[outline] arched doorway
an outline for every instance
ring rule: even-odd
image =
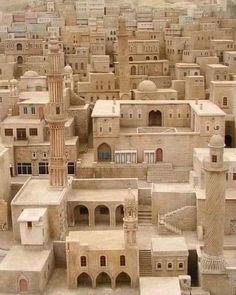
[[[231,135],[225,135],[225,144],[227,148],[231,148],[232,146],[232,139]]]
[[[98,161],[103,162],[110,162],[111,160],[111,149],[109,145],[105,143],[101,144],[98,148]]]
[[[19,291],[22,292],[27,292],[28,290],[28,283],[26,279],[23,278],[19,280]]]
[[[162,126],[162,114],[159,110],[157,111],[151,111],[149,114],[149,126]]]
[[[126,286],[131,287],[131,280],[130,276],[126,273],[124,272],[122,272],[117,276],[116,281],[116,287],[121,287]]]
[[[136,68],[137,67],[133,66],[131,68],[131,75],[136,75]]]
[[[96,279],[96,285],[97,287],[102,286],[110,286],[111,288],[111,279],[107,273],[103,272],[99,274]]]
[[[110,215],[109,208],[103,205],[100,205],[96,207],[95,212],[95,225],[110,225]]]
[[[17,59],[17,64],[23,64],[23,57],[22,56],[18,56]]]
[[[90,276],[86,273],[85,272],[81,274],[80,274],[77,279],[77,287],[92,287],[92,280]]]
[[[116,225],[118,226],[123,225],[124,212],[124,208],[123,205],[121,205],[117,207],[116,210]]]
[[[82,205],[79,205],[74,208],[74,221],[75,225],[89,225],[89,212],[87,207]]]
[[[160,148],[159,147],[156,151],[156,162],[162,162],[163,160],[163,150]]]

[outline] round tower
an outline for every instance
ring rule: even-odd
[[[67,163],[65,155],[65,132],[66,112],[63,94],[63,66],[62,57],[58,41],[55,39],[51,39],[49,45],[49,51],[48,55],[49,63],[48,86],[49,90],[49,103],[47,109],[47,121],[49,125],[50,135],[50,142],[49,165],[49,170],[50,186],[58,188],[62,188],[66,186],[67,182]]]
[[[120,16],[118,20],[118,31],[117,35],[118,41],[118,54],[119,70],[120,98],[129,99],[130,97],[130,75],[129,70],[130,72],[129,65],[129,50],[128,39],[128,35],[126,27],[126,21],[124,17]]]
[[[123,219],[124,223],[123,228],[124,226],[125,244],[127,246],[135,246],[136,244],[136,236],[138,220],[137,209],[137,202],[135,197],[131,190],[132,189],[129,189],[127,198],[125,199],[124,212],[124,217]]]
[[[224,153],[224,142],[222,136],[218,134],[219,135],[213,135],[209,143],[210,152],[209,154],[209,158],[204,161],[204,167],[206,178],[206,188],[205,195],[206,193],[205,208],[205,224],[204,245],[204,249],[201,261],[201,270],[202,274],[221,274],[225,272],[225,261],[223,255],[224,231],[225,207],[226,174],[228,167],[224,161],[223,157]]]

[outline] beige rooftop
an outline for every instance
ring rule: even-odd
[[[152,251],[154,255],[158,255],[175,256],[184,256],[188,255],[188,250],[185,239],[184,237],[175,237],[167,236],[165,237],[159,236],[157,237],[152,239]]]
[[[35,222],[39,222],[44,215],[47,211],[47,208],[28,208],[24,209],[20,216],[19,215],[18,222],[26,222],[30,221]]]
[[[80,244],[88,245],[89,249],[92,250],[106,250],[110,251],[115,250],[119,250],[124,249],[124,231],[122,230],[110,230],[102,231],[98,230],[100,231],[93,231],[92,235],[90,231],[71,231],[66,239],[67,242],[80,242]]]

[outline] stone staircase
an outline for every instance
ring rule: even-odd
[[[140,206],[138,212],[138,223],[142,225],[151,225],[152,223],[152,213],[151,206],[147,206],[148,205],[144,206]]]
[[[170,232],[177,234],[182,234],[182,231],[176,224],[180,225],[182,222],[182,226],[185,227],[183,223],[188,221],[188,222],[192,227],[191,223],[192,219],[194,219],[194,215],[196,214],[196,206],[187,205],[167,213],[159,215],[158,220],[158,229],[160,233],[165,233],[169,231]],[[191,219],[191,220],[187,220],[189,219]]]
[[[140,276],[143,277],[147,277],[152,276],[152,263],[151,254],[151,250],[139,250],[139,262]]]
[[[189,169],[177,168],[174,169],[171,163],[164,163],[162,164],[157,164],[149,166],[147,172],[147,182],[162,183],[169,182],[173,183],[178,182],[187,182],[189,179]]]
[[[182,234],[182,231],[175,226],[167,222],[163,219],[163,216],[160,216],[158,219],[158,233],[161,234],[170,234],[170,233],[179,235]]]

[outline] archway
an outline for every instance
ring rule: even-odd
[[[123,224],[124,210],[124,209],[123,205],[121,205],[117,207],[116,210],[116,225],[118,226]]]
[[[74,221],[75,225],[89,225],[89,212],[87,207],[82,205],[79,205],[74,208]]]
[[[19,291],[22,292],[27,292],[28,290],[28,283],[26,279],[23,278],[19,280]]]
[[[136,75],[136,68],[137,67],[133,66],[131,68],[131,75]]]
[[[162,126],[162,113],[159,111],[151,111],[149,114],[149,126]]]
[[[103,162],[110,162],[111,160],[111,149],[109,145],[105,143],[104,143],[99,146],[97,152],[98,150],[98,161]]]
[[[225,135],[225,144],[227,148],[231,148],[232,146],[232,139],[231,135]]]
[[[163,150],[160,148],[159,147],[156,151],[156,162],[162,162],[163,160]]]
[[[133,57],[131,55],[129,58],[129,61],[133,61]]]
[[[116,287],[121,287],[126,286],[131,287],[131,280],[130,276],[126,273],[124,272],[122,272],[117,276],[116,281]]]
[[[100,205],[96,207],[95,212],[95,225],[108,225],[109,227],[110,223],[110,213],[109,208],[103,205]]]
[[[92,281],[91,277],[86,273],[84,272],[78,276],[77,281],[77,287],[92,287]]]
[[[96,285],[97,287],[102,286],[110,286],[111,288],[111,279],[107,273],[103,272],[99,274],[96,279]]]
[[[22,56],[18,56],[17,59],[17,64],[23,64],[23,57]]]

